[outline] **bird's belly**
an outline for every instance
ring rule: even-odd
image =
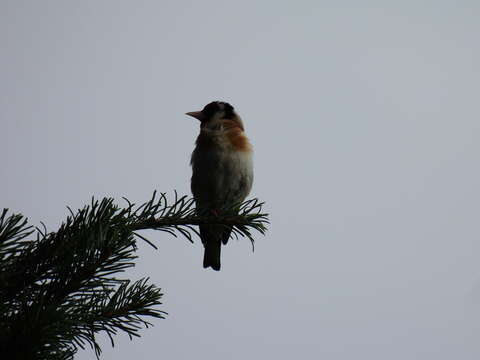
[[[253,180],[253,169],[252,156],[251,152],[239,151],[226,151],[225,149],[218,151],[216,150],[197,152],[192,153],[192,166],[193,170],[192,181],[192,192],[197,202],[197,206],[212,208],[228,208],[243,201],[250,191]]]

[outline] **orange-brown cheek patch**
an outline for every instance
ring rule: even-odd
[[[248,138],[244,135],[242,131],[238,130],[239,131],[231,131],[227,133],[227,136],[233,147],[238,151],[251,151],[252,149],[251,145],[248,140]]]
[[[240,122],[238,118],[235,118],[231,119],[224,119],[223,122],[223,127],[229,130],[236,129],[236,130],[241,129],[239,130],[244,131],[243,124],[242,126],[241,120]]]

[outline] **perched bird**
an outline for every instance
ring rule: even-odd
[[[196,204],[197,211],[209,215],[233,215],[232,211],[234,206],[244,201],[251,189],[253,180],[252,146],[245,134],[242,120],[231,105],[225,102],[215,101],[208,104],[200,111],[185,113],[200,121],[200,133],[196,141],[196,146],[192,154],[191,161],[192,171],[191,188]],[[220,270],[220,263],[221,243],[226,244],[233,228],[222,225],[200,225],[200,236],[205,249],[203,264],[204,269],[210,267],[215,270]]]

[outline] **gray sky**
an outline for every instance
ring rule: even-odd
[[[53,231],[67,215],[66,205],[80,208],[93,196],[125,196],[138,203],[148,200],[153,190],[189,194],[189,158],[199,125],[183,114],[218,98],[232,103],[243,118],[255,151],[255,181],[252,195],[266,201],[272,224],[266,238],[259,236],[254,255],[248,241],[232,241],[222,252],[222,272],[202,270],[202,246],[159,233],[148,233],[160,251],[142,247],[137,267],[129,274],[135,279],[148,276],[165,291],[163,310],[171,314],[133,342],[121,334],[113,350],[105,340],[103,359],[142,359],[162,357],[169,359],[363,359],[478,359],[480,355],[480,276],[479,181],[480,128],[478,99],[480,79],[479,3],[475,1],[290,1],[0,1],[0,150],[3,154],[0,205],[27,214],[34,224],[44,221]],[[76,359],[92,359],[92,350],[80,352]]]

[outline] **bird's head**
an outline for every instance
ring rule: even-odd
[[[188,112],[185,114],[191,116],[201,121],[201,128],[213,128],[222,127],[222,123],[231,122],[236,123],[243,131],[243,125],[239,117],[234,110],[233,106],[226,102],[214,101],[206,105],[201,111]]]

